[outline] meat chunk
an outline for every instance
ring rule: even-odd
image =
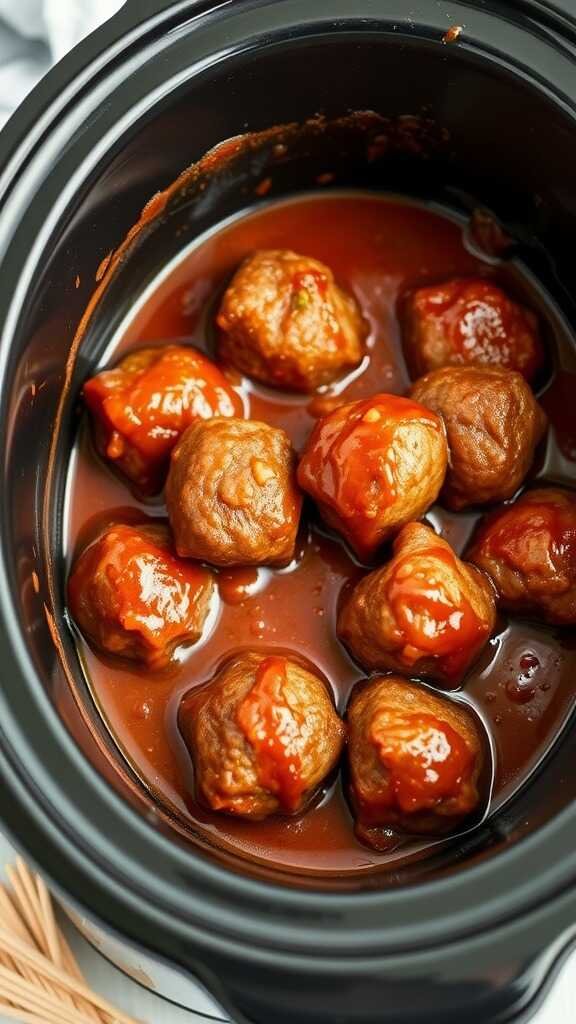
[[[102,651],[143,663],[154,670],[168,665],[176,646],[193,644],[200,639],[211,602],[214,586],[213,577],[210,571],[193,563],[180,561],[174,554],[168,529],[163,524],[149,523],[134,525],[119,523],[111,526],[79,555],[68,580],[68,598],[71,615],[86,638]]]
[[[543,352],[537,319],[532,311],[511,300],[504,291],[491,281],[479,278],[449,280],[443,284],[416,289],[405,301],[405,351],[407,360],[414,377],[448,366],[471,364],[504,368],[519,372],[530,382],[543,364]]]
[[[527,492],[513,504],[500,509],[482,523],[468,553],[469,559],[491,576],[498,591],[500,607],[512,611],[536,614],[551,623],[561,625],[576,625],[576,494],[559,488],[546,488]]]
[[[295,481],[295,455],[285,432],[258,421],[215,418],[193,424],[184,434],[173,453],[166,488],[166,500],[177,552],[180,556],[198,558],[217,565],[285,565],[293,558],[301,508],[301,496]]]
[[[259,820],[276,813],[295,814],[306,806],[338,762],[343,743],[344,727],[336,712],[326,684],[321,678],[294,659],[286,656],[244,652],[227,663],[208,685],[192,691],[181,704],[179,718],[180,729],[194,761],[197,797],[210,808],[245,818]]]
[[[369,559],[383,542],[408,522],[421,516],[437,497],[445,476],[447,461],[447,445],[441,418],[414,401],[394,395],[380,394],[371,398],[347,404],[318,421],[304,450],[298,471],[299,485],[316,500],[326,523],[342,534],[361,559]]]
[[[83,391],[84,398],[93,418],[95,442],[100,454],[131,482],[140,494],[148,496],[158,493],[163,487],[168,468],[170,452],[184,429],[197,419],[205,419],[215,416],[242,416],[242,401],[215,364],[194,348],[180,344],[140,349],[129,354],[114,368],[103,371],[86,382]]]
[[[366,669],[391,670],[434,680],[452,687],[459,684],[489,638],[495,623],[495,598],[490,580],[475,567],[461,561],[446,542],[425,525],[413,523],[404,527],[394,542],[392,561],[363,578],[344,599],[340,610],[337,627],[338,634],[355,659]]]
[[[521,375],[507,370],[475,367],[453,367],[433,371],[415,383],[411,391],[412,398],[441,416],[445,423],[449,452],[449,466],[440,500],[455,511],[473,505],[502,501],[513,496],[522,483],[533,462],[535,450],[546,429],[546,416]]]
[[[390,843],[390,830],[418,834],[443,834],[453,830],[480,805],[479,781],[484,758],[480,732],[472,713],[456,702],[397,676],[379,676],[357,685],[352,694],[347,714],[350,793],[359,838],[371,845],[385,847]]]
[[[246,375],[272,387],[308,392],[341,376],[359,363],[362,357],[366,328],[355,299],[336,285],[331,270],[317,260],[285,250],[263,250],[253,254],[241,264],[224,296],[217,318],[220,335],[219,351],[222,359],[230,363]]]

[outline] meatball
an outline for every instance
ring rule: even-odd
[[[515,372],[494,368],[466,367],[450,367],[431,372],[415,383],[411,391],[412,398],[442,416],[446,429],[449,452],[449,467],[440,499],[451,509],[460,510],[472,505],[502,501],[513,496],[523,481],[533,462],[535,450],[546,429],[546,417],[522,376]]]
[[[447,448],[444,428],[440,417],[411,400],[394,395],[380,394],[371,398],[347,404],[318,421],[305,448],[298,470],[299,485],[316,500],[326,523],[341,533],[361,559],[369,559],[380,545],[409,521],[420,517],[435,500],[443,483],[447,464]]]
[[[538,614],[551,623],[561,625],[576,625],[576,494],[557,488],[530,490],[512,504],[497,511],[482,524],[468,553],[470,560],[490,575],[498,591],[500,606],[507,610]]]
[[[528,381],[532,380],[544,360],[537,319],[532,311],[513,301],[496,285],[487,279],[452,279],[444,284],[420,288],[407,297],[405,304],[405,349],[407,360],[415,377],[443,367],[469,364],[500,367],[520,372]]]
[[[119,523],[111,526],[81,553],[74,565],[68,583],[69,611],[82,633],[97,647],[106,652],[146,664],[150,668],[161,668],[168,664],[176,647],[182,644],[193,644],[200,639],[210,607],[214,584],[210,571],[192,563],[179,561],[173,551],[168,528],[162,524],[150,523],[134,525]]]
[[[199,418],[205,419],[215,416],[242,416],[242,401],[222,373],[209,359],[192,347],[176,345],[143,349],[130,353],[114,368],[103,371],[85,383],[83,393],[86,404],[92,414],[96,446],[103,457],[110,461],[143,495],[154,495],[162,489],[168,468],[170,453],[179,436],[190,423]]]
[[[250,377],[270,386],[302,392],[309,392],[336,379],[361,362],[366,328],[355,299],[337,286],[329,268],[314,259],[284,250],[257,251],[241,264],[225,294],[217,316],[217,323],[220,330],[219,352],[222,358]]]
[[[442,834],[455,829],[461,821],[477,809],[480,801],[478,782],[484,757],[479,729],[471,713],[454,701],[394,675],[377,677],[356,686],[352,694],[347,714],[348,738],[349,788],[359,838],[372,845],[384,847],[390,843],[390,829],[415,834]]]
[[[275,813],[293,814],[302,810],[338,762],[344,739],[344,727],[336,712],[327,687],[321,678],[295,660],[284,656],[245,652],[228,662],[207,686],[193,691],[183,700],[179,716],[180,728],[193,759],[198,798],[213,810],[258,820]]]
[[[302,499],[295,480],[295,455],[285,432],[258,421],[215,418],[195,423],[187,429],[173,453],[166,488],[166,500],[177,552],[182,557],[195,557],[217,565],[283,565],[289,563],[294,554]]]
[[[360,580],[342,602],[337,623],[338,635],[356,660],[366,669],[393,670],[434,680],[452,687],[458,684],[489,638],[495,623],[495,599],[491,583],[481,571],[459,559],[448,543],[423,524],[413,523],[404,527],[394,542],[392,561]]]

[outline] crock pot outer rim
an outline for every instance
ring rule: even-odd
[[[160,31],[167,32],[172,25],[180,25],[185,15],[196,20],[211,12],[235,6],[234,16],[242,5],[247,7],[246,0],[126,0],[118,12],[82,41],[48,72],[24,100],[0,131],[0,203],[23,158],[27,158],[50,125],[98,74],[133,46]],[[387,13],[387,20],[396,32],[410,35],[427,23],[432,30],[431,38],[439,40],[448,26],[466,19],[464,35],[458,40],[458,46],[470,47],[472,28],[469,20],[477,17],[499,17],[498,12],[487,8],[475,9],[476,0],[436,0],[433,19],[427,0],[413,0],[407,13],[404,0],[396,0],[397,11]],[[546,0],[531,0],[532,11],[527,19],[525,0],[492,0],[491,7],[500,9],[508,21],[516,11],[548,38],[558,53],[562,47],[569,55],[576,47],[576,22],[571,0],[551,3]],[[382,20],[383,0],[363,0],[354,5],[345,0],[332,0],[330,17],[326,18],[324,0],[311,0],[306,6],[307,21],[315,17],[314,6],[320,7],[325,22],[336,24],[341,17],[347,20]],[[419,12],[422,7],[427,8],[427,19],[421,25]],[[252,0],[256,6],[270,6],[271,0]],[[541,13],[540,21],[535,18],[537,10]]]
[[[30,687],[43,716],[50,719],[59,744],[79,776],[85,776],[91,788],[113,813],[159,852],[160,856],[174,860],[176,878],[195,875],[202,888],[193,887],[199,944],[220,947],[229,939],[232,950],[241,942],[243,956],[274,957],[274,950],[307,949],[301,969],[312,959],[316,970],[328,944],[331,957],[337,956],[339,970],[348,961],[351,967],[372,948],[378,963],[387,955],[386,950],[422,950],[446,939],[450,921],[450,943],[467,939],[478,941],[480,932],[506,920],[516,929],[537,905],[548,921],[554,899],[574,883],[574,869],[565,864],[562,872],[552,854],[552,843],[566,836],[565,850],[569,850],[574,811],[569,808],[538,833],[487,862],[465,870],[448,879],[437,879],[397,891],[327,894],[285,888],[268,882],[254,881],[214,866],[157,834],[113,792],[86,761],[63,726],[37,679],[25,648],[15,651],[14,638],[20,639],[11,602],[7,601],[10,579],[3,539],[1,569],[2,578],[1,601],[5,608],[2,628],[4,652],[11,651]],[[159,927],[166,928],[166,903],[161,910],[150,904],[151,885],[138,889],[127,863],[121,871],[115,849],[110,857],[97,863],[89,848],[81,854],[70,824],[66,835],[58,831],[53,849],[33,850],[40,867],[64,891],[91,913],[99,913],[113,927],[127,931],[121,912],[130,885],[134,897],[146,898],[146,917],[157,914]],[[93,58],[101,58],[100,67],[105,69],[107,42],[113,43],[118,30],[111,23],[85,43],[69,65],[66,60],[49,77],[47,85],[35,92],[17,118],[6,140],[0,139],[0,164],[14,146],[18,134],[26,136],[25,127],[31,131],[42,110],[47,111],[46,133],[52,125],[48,112],[53,99],[59,95],[70,74]],[[28,813],[49,832],[55,807],[63,810],[62,792],[54,791],[51,801],[36,785],[36,793],[18,777],[23,769],[5,729],[11,714],[1,694],[5,781],[20,791],[22,806],[28,803]],[[77,881],[95,883],[104,897],[103,904],[83,901],[83,884],[72,892],[70,875],[57,847],[84,873]],[[492,891],[492,899],[483,901],[482,914],[471,921],[471,896]],[[258,911],[264,918],[260,937],[250,936],[254,946],[246,948],[247,935]],[[375,918],[372,930],[365,925],[354,930],[352,916],[355,909],[366,919],[370,911]],[[504,868],[516,898],[507,904],[502,888]],[[207,903],[216,893],[219,898],[211,903],[214,933],[206,935]],[[294,934],[289,934],[285,919],[273,920],[285,910],[295,919]],[[434,5],[449,12],[452,20],[463,4]],[[22,164],[32,165],[36,156],[31,149],[22,155]],[[406,923],[407,904],[418,907],[413,921]],[[454,912],[456,893],[467,893],[458,913]],[[393,926],[390,917],[393,909],[401,911],[402,923]],[[534,870],[520,890],[517,885],[518,878],[526,878],[528,863]],[[59,109],[53,113],[57,122],[73,114]],[[428,929],[423,928],[422,907],[429,914]],[[233,895],[234,914],[222,897]],[[172,910],[183,911],[181,900],[172,900]],[[112,883],[115,889],[114,914],[109,896]],[[498,893],[487,885],[498,875]],[[190,922],[182,918],[179,923],[190,935]],[[574,891],[566,924],[573,918]],[[357,2],[352,8],[355,22],[360,15]],[[130,912],[141,913],[142,908],[131,903]],[[347,926],[339,936],[337,926],[343,920]],[[554,864],[554,870],[542,871],[542,864]],[[118,873],[114,880],[109,873],[110,863]],[[283,2],[282,11],[299,5]],[[5,346],[1,369],[4,373],[7,353]],[[177,10],[199,8],[182,3]],[[6,193],[4,210],[5,214],[11,199]],[[90,821],[84,821],[86,834],[90,832]],[[243,916],[244,907],[250,911],[250,919]],[[441,905],[443,900],[450,903],[450,911]],[[356,956],[349,958],[350,948],[356,949]],[[365,2],[365,8],[374,9],[375,4]],[[320,922],[326,931],[315,931]],[[345,2],[332,5],[344,9]],[[36,782],[43,776],[36,770]]]

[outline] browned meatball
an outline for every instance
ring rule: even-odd
[[[265,250],[254,253],[241,264],[225,294],[217,318],[220,334],[219,350],[221,358],[252,378],[274,387],[307,392],[332,381],[359,363],[362,357],[366,328],[355,300],[336,285],[331,270],[317,260],[285,250]]]
[[[301,508],[301,496],[295,481],[295,456],[287,435],[280,429],[252,420],[215,418],[195,423],[187,429],[173,452],[166,488],[166,500],[177,552],[184,557],[193,557],[218,565],[286,564],[293,558]]]
[[[388,564],[364,577],[344,599],[338,619],[338,635],[358,661],[367,669],[388,669],[432,679],[453,686],[458,684],[489,638],[495,624],[495,601],[491,582],[478,569],[460,560],[446,541],[422,524],[413,523],[404,527],[394,542],[394,556]]]
[[[394,675],[382,676],[360,684],[353,691],[347,714],[350,791],[359,837],[371,845],[384,847],[390,843],[390,829],[416,834],[442,834],[454,829],[479,806],[478,782],[483,760],[483,748],[478,727],[471,713],[456,702]]]
[[[285,656],[246,652],[234,657],[206,686],[191,692],[182,703],[179,716],[180,727],[193,759],[198,797],[213,810],[258,820],[275,813],[293,814],[303,809],[337,763],[343,745],[344,727],[336,712],[326,684],[321,678],[295,660]]]
[[[176,558],[168,529],[163,524],[117,524],[109,527],[102,535],[83,551],[75,563],[68,584],[69,605],[72,616],[85,636],[102,650],[159,668],[167,665],[177,645],[194,643],[200,638],[214,588],[213,574],[205,568]]]
[[[315,499],[326,522],[341,533],[361,558],[369,559],[383,542],[410,520],[419,518],[435,500],[443,482],[447,463],[447,449],[444,428],[440,418],[413,401],[396,395],[380,394],[367,399],[345,404],[317,422],[304,451],[298,470],[299,485]]]
[[[546,430],[546,417],[523,377],[515,372],[493,368],[465,367],[450,367],[429,373],[414,384],[410,394],[416,400],[443,417],[446,429],[449,452],[449,467],[440,499],[449,507],[457,511],[471,505],[501,501],[513,496],[523,481],[532,464],[536,447]]]
[[[520,372],[528,381],[533,378],[544,361],[537,320],[533,312],[511,300],[504,291],[491,281],[480,278],[452,279],[442,284],[419,288],[407,297],[405,304],[406,323],[405,340],[406,356],[415,377],[442,367],[469,364],[502,367]]]
[[[469,559],[490,575],[498,591],[500,606],[506,610],[539,614],[548,622],[561,625],[576,625],[576,494],[557,488],[530,490],[513,504],[499,510],[485,520],[474,539],[468,554]]]

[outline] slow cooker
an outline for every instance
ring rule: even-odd
[[[576,20],[570,1],[331,0],[133,0],[54,69],[17,112],[0,137],[0,418],[2,465],[0,548],[0,744],[2,825],[50,881],[85,932],[110,958],[167,997],[194,1008],[195,992],[207,993],[199,1010],[247,1024],[369,1024],[420,1024],[432,1014],[445,1022],[525,1022],[538,1006],[576,936],[574,730],[568,726],[528,786],[495,816],[435,856],[353,887],[285,877],[279,869],[241,866],[230,855],[180,836],[117,753],[89,696],[64,616],[61,549],[65,481],[79,387],[130,305],[164,264],[195,237],[241,208],[267,170],[279,131],[289,142],[273,179],[277,197],[308,188],[321,168],[336,167],[340,184],[439,198],[466,212],[482,204],[494,213],[569,321],[576,317],[573,240],[576,223]],[[383,135],[394,140],[366,161],[366,134]]]

